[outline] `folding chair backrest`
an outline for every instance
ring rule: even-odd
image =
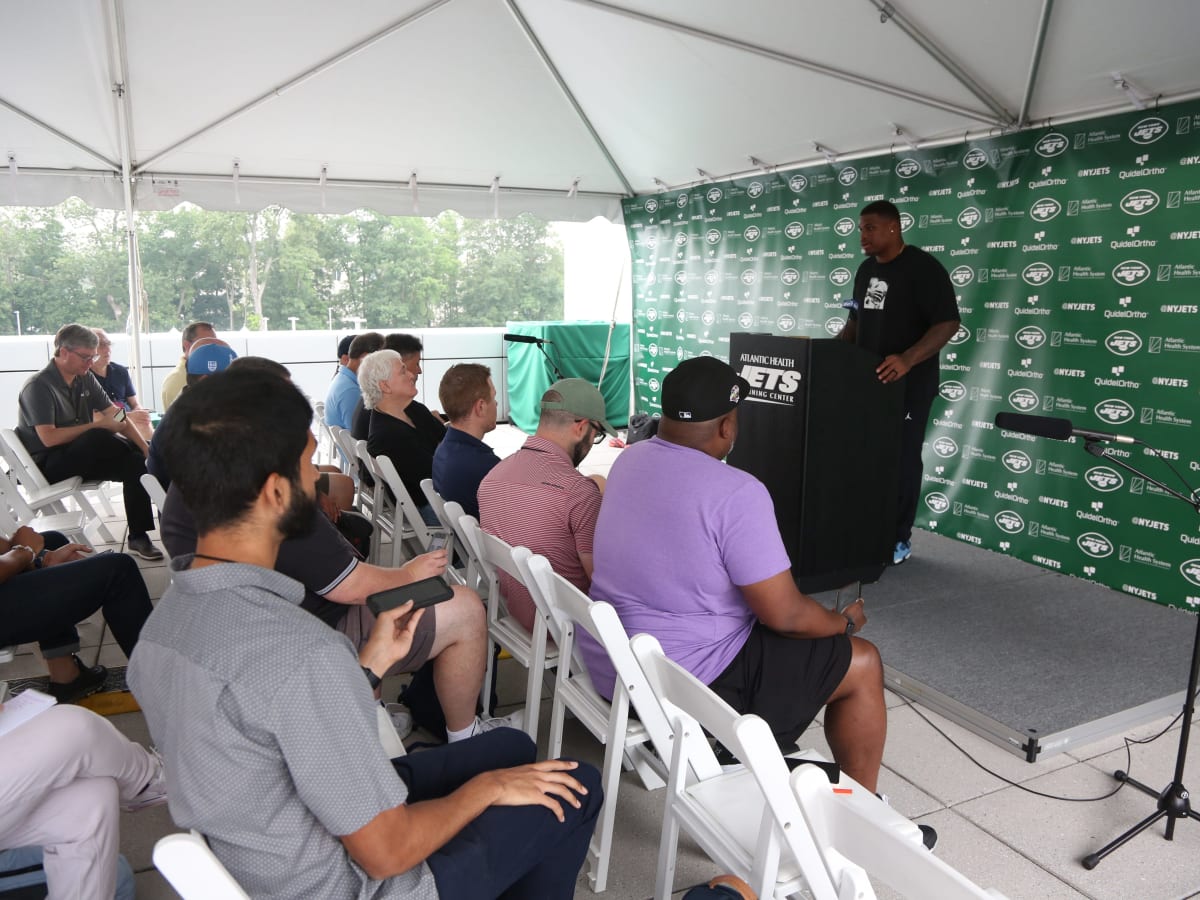
[[[153,849],[153,863],[184,900],[249,900],[249,896],[237,883],[217,858],[201,834],[192,832],[171,834],[158,840]]]
[[[152,503],[161,515],[165,505],[166,497],[166,493],[163,489],[161,482],[153,475],[149,473],[144,473],[139,479],[144,489],[148,495]]]
[[[19,522],[30,524],[37,518],[37,513],[30,507],[22,494],[14,477],[14,472],[0,472],[0,500],[11,512],[12,517]]]
[[[465,565],[470,558],[465,551],[462,541],[458,536],[451,521],[447,518],[445,501],[433,486],[431,477],[420,481],[420,487],[425,498],[432,509],[442,528],[450,539],[450,544],[447,548],[449,552],[449,568],[453,570],[455,556]],[[470,587],[475,588],[475,584],[466,582],[466,572],[456,572],[455,577],[463,581]]]
[[[405,486],[391,459],[382,455],[374,458],[375,466],[383,480],[393,493],[397,507],[402,513],[405,530],[411,530],[418,544],[421,552],[426,552],[430,544],[429,528],[420,514],[418,506]]]
[[[28,477],[28,486],[32,488],[45,488],[50,484],[13,428],[0,429],[0,452],[17,481],[25,484]]]
[[[465,574],[465,581],[467,586],[482,593],[486,593],[486,587],[483,583],[485,579],[484,572],[476,550],[469,542],[462,524],[462,518],[467,515],[460,504],[455,501],[445,501],[443,507],[444,520],[449,526],[451,531],[465,556],[467,566]]]
[[[356,483],[360,480],[360,471],[355,447],[356,443],[351,432],[338,426],[330,426],[330,431],[339,453],[344,472],[352,477]]]
[[[503,599],[500,590],[500,581],[496,570],[502,570],[514,579],[524,584],[526,579],[518,564],[517,559],[527,559],[533,554],[525,547],[512,547],[502,540],[482,530],[477,520],[472,516],[464,514],[460,517],[459,522],[467,542],[471,547],[480,563],[483,576],[488,582],[490,590],[495,592],[496,597]]]

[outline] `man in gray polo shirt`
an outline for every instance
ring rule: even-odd
[[[602,799],[598,774],[591,766],[563,760],[533,763],[536,747],[523,733],[505,728],[412,756],[388,761],[378,739],[372,681],[407,654],[423,611],[412,612],[410,603],[382,614],[357,659],[349,641],[300,608],[303,586],[272,570],[280,543],[310,525],[316,477],[310,406],[297,389],[271,374],[233,370],[207,379],[181,396],[158,434],[174,483],[194,516],[198,537],[195,555],[175,558],[173,583],[145,625],[127,675],[167,767],[171,815],[177,825],[204,833],[219,858],[249,894],[257,898],[334,897],[378,898],[491,897],[571,898]]]

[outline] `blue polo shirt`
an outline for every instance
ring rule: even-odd
[[[325,404],[325,423],[330,426],[335,425],[347,430],[351,429],[353,412],[361,393],[356,373],[347,367],[342,365],[335,375],[328,389]]]
[[[466,512],[478,519],[480,515],[477,494],[480,482],[500,460],[491,447],[472,435],[451,425],[447,427],[445,435],[433,456],[432,477],[434,487],[444,500],[458,502]]]

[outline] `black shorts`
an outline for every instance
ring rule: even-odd
[[[708,687],[740,713],[758,715],[767,722],[781,748],[793,749],[796,741],[822,709],[849,669],[852,652],[850,638],[844,635],[815,639],[795,639],[781,636],[757,622],[743,647],[727,667]]]

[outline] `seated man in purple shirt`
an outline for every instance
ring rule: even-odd
[[[841,613],[827,609],[797,589],[776,523],[772,501],[764,485],[748,473],[722,464],[737,436],[737,407],[750,387],[729,365],[711,357],[697,357],[681,363],[663,380],[662,418],[658,436],[625,449],[612,468],[595,532],[592,598],[613,604],[628,634],[649,633],[657,637],[667,655],[691,672],[738,711],[763,717],[786,753],[824,706],[825,734],[836,760],[852,778],[875,791],[887,727],[880,656],[874,645],[854,635],[866,624],[861,598]],[[597,690],[611,697],[615,674],[605,651],[585,634],[580,646]]]

